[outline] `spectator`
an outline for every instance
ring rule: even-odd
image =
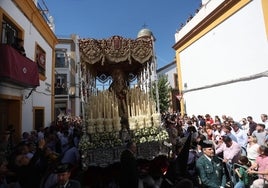
[[[257,157],[258,156],[259,156],[258,150],[260,145],[257,142],[257,138],[254,136],[248,136],[247,152],[247,156],[251,163],[255,162],[255,161]]]
[[[29,142],[28,144],[27,142],[28,152],[26,154],[27,157],[31,159],[33,157],[36,150],[36,146],[33,142]]]
[[[211,124],[207,124],[206,127],[205,131],[205,135],[208,141],[209,140],[213,140],[213,128]]]
[[[48,133],[46,136],[46,146],[50,148],[52,151],[56,152],[61,153],[61,149],[56,148],[59,147],[60,143],[61,144],[59,139],[55,132],[51,132],[53,133]]]
[[[16,49],[21,55],[26,56],[25,50],[23,44],[23,40],[17,37],[15,37],[15,41],[12,45],[12,47]]]
[[[222,116],[222,122],[227,122],[228,120],[226,115],[224,113]]]
[[[227,172],[228,172],[228,179],[229,179],[233,182],[231,183],[235,183],[235,179],[232,174],[233,170],[233,164],[238,162],[238,160],[241,155],[241,147],[238,143],[234,141],[228,136],[223,136],[222,139],[222,141],[219,147],[217,147],[216,151],[216,155],[222,156],[223,158],[223,162],[225,163]]]
[[[22,138],[21,142],[26,143],[27,144],[30,140],[30,133],[26,132],[23,132],[22,134]]]
[[[59,137],[61,145],[61,152],[64,153],[69,147],[69,134],[68,130],[64,130],[63,133],[63,135]]]
[[[202,145],[204,140],[206,140],[206,138],[203,134],[199,134],[197,138],[192,142],[195,143],[196,143],[197,147],[196,145],[196,150],[198,154],[198,156],[199,158],[202,154]]]
[[[197,172],[199,176],[202,183],[202,187],[209,188],[216,188],[221,187],[219,188],[224,188],[226,183],[226,177],[224,168],[222,163],[215,155],[212,142],[211,142],[207,140],[203,142],[202,146],[203,156],[199,157],[196,163]]]
[[[233,130],[232,132],[232,127],[228,125],[226,125],[223,127],[223,132],[224,130],[225,134],[224,136],[226,136],[230,137],[233,141],[237,142],[237,138],[233,135],[235,134],[232,134]]]
[[[254,120],[253,122],[253,119],[250,115],[249,117],[248,115],[247,120],[249,123],[249,130],[248,134],[251,135],[252,135],[253,131],[255,131],[257,126],[257,124]]]
[[[192,121],[188,120],[187,124],[188,126],[187,130],[184,135],[186,137],[188,137],[191,133],[192,139],[196,139],[198,136],[197,127],[194,125],[193,125]]]
[[[232,125],[233,130],[232,133],[236,138],[237,139],[237,143],[242,147],[243,151],[246,152],[247,143],[249,142],[247,142],[248,136],[247,138],[247,133],[243,131],[243,130],[239,128],[239,126],[237,122],[234,122]],[[243,154],[247,155],[245,153]]]
[[[202,115],[198,115],[197,118],[198,118],[198,122],[199,126],[204,127],[206,124],[204,117]]]
[[[213,134],[215,138],[215,139],[219,138],[224,135],[225,135],[225,131],[224,133],[222,124],[216,124],[216,128]]]
[[[136,157],[135,157],[137,150],[136,144],[134,142],[130,141],[129,141],[126,146],[126,149],[122,152],[120,157],[121,167],[121,187],[137,188],[138,187],[139,179],[139,175],[137,165]]]
[[[249,168],[247,172],[250,174],[256,174],[258,175],[258,179],[256,179],[250,187],[253,188],[259,188],[264,187],[265,183],[265,181],[268,177],[268,148],[265,146],[260,146],[258,152],[259,152],[259,156],[256,159],[255,163],[252,164],[250,168]]]
[[[249,130],[249,124],[246,118],[242,118],[242,120],[240,122],[242,129],[243,130],[248,134]]]
[[[239,158],[241,154],[241,147],[238,143],[233,141],[230,137],[226,136],[225,136],[222,138],[223,142],[216,150],[216,154],[223,152],[223,162],[226,162],[237,163]]]
[[[44,128],[43,127],[39,127],[39,129],[37,133],[37,137],[38,141],[44,139],[44,135],[45,137],[44,132]]]
[[[8,164],[3,155],[2,157],[0,153],[0,188],[8,188],[9,186],[6,179],[8,173],[8,169],[7,164]]]
[[[21,187],[21,188],[38,187],[39,187],[44,170],[42,167],[44,163],[43,158],[44,160],[44,154],[43,150],[45,145],[45,141],[40,139],[38,147],[33,157],[31,159],[29,158],[23,153],[18,154],[15,158],[15,163],[16,165],[15,172],[18,178],[19,183]]]
[[[56,184],[57,180],[57,175],[55,172],[55,170],[57,166],[60,162],[61,156],[57,153],[53,151],[48,147],[46,147],[44,151],[45,156],[46,158],[45,163],[46,161],[46,170],[43,176],[42,175],[42,179],[41,183],[40,188],[49,188],[53,185]]]
[[[198,129],[199,125],[198,118],[197,117],[193,115],[191,119],[192,123],[193,121],[193,126],[197,127],[195,128]]]
[[[221,120],[219,116],[217,114],[214,119],[214,123],[217,124],[221,124]]]
[[[205,120],[206,124],[208,124],[212,125],[214,122],[213,118],[209,115],[211,114],[206,114],[205,116]]]
[[[251,164],[247,157],[245,156],[240,156],[239,160],[238,161],[241,166],[238,166],[240,167],[235,169],[235,173],[236,173],[239,179],[239,181],[235,184],[234,188],[248,188],[249,186],[249,176],[247,172],[248,167],[252,166],[251,165]]]
[[[80,188],[81,186],[80,182],[76,180],[72,179],[70,179],[71,175],[72,166],[70,164],[66,163],[61,163],[56,167],[55,172],[57,175],[57,183],[50,187],[51,188],[69,188],[67,187],[74,188]]]
[[[260,123],[258,123],[256,127],[256,129],[257,130],[253,131],[252,136],[255,136],[257,139],[259,145],[264,145],[266,141],[266,136],[267,134],[265,130],[265,125]]]
[[[261,119],[265,126],[265,130],[268,131],[268,115],[266,114],[261,114]]]
[[[78,149],[74,144],[71,136],[69,139],[69,145],[68,143],[69,147],[61,154],[62,156],[61,163],[68,163],[72,165],[72,166],[77,168],[80,165],[78,165],[80,162],[80,154]]]

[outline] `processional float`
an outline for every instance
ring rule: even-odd
[[[103,39],[99,40],[90,38],[88,39],[80,39],[79,42],[81,69],[81,89],[83,118],[85,123],[84,128],[84,134],[80,142],[79,146],[82,153],[82,159],[85,167],[89,164],[87,150],[106,147],[115,147],[124,143],[125,140],[131,139],[139,143],[154,140],[166,139],[167,135],[159,131],[160,119],[156,73],[156,61],[154,51],[154,38],[150,30],[144,29],[139,32],[137,39],[127,39],[120,36],[113,36],[107,39]],[[157,97],[154,99],[151,88],[155,88]],[[109,87],[105,88],[105,83],[108,83]],[[104,84],[99,88],[98,83]]]

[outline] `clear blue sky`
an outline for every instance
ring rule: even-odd
[[[55,31],[57,36],[70,36],[70,34],[76,34],[80,36],[80,38],[90,38],[101,39],[108,38],[114,35],[118,35],[127,38],[135,39],[138,33],[143,27],[144,24],[152,31],[156,39],[155,47],[158,65],[158,69],[172,62],[175,56],[175,52],[172,47],[175,43],[175,33],[180,27],[181,23],[185,23],[188,17],[195,14],[196,9],[198,9],[201,3],[201,0],[44,0],[49,10],[49,14],[54,17]]]

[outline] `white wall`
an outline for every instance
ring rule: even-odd
[[[165,69],[162,70],[156,73],[159,75],[163,75],[163,74],[168,76],[168,81],[171,87],[174,88],[175,88],[174,78],[174,74],[177,74],[177,67],[175,63],[169,66]]]
[[[252,75],[262,72],[268,71],[268,50],[267,37],[265,32],[264,23],[260,1],[252,1],[238,12],[222,23],[197,41],[180,53],[183,83],[187,83],[188,89],[196,88]],[[184,97],[188,114],[204,114],[208,113],[216,115],[226,114],[232,116],[238,120],[243,117],[250,115],[257,121],[260,121],[260,113],[268,113],[267,107],[268,103],[267,97],[268,95],[268,77],[259,79],[235,83],[228,85],[202,90],[185,93]]]

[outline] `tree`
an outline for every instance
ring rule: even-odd
[[[171,87],[168,81],[168,76],[166,75],[160,75],[158,79],[158,86],[159,104],[160,111],[161,113],[167,111],[170,105],[170,101],[171,103],[170,97]],[[152,92],[151,92],[156,103],[157,103],[156,88],[154,83],[152,88]]]

